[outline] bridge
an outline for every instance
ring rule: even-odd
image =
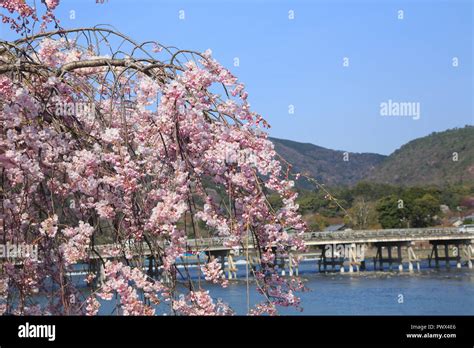
[[[344,273],[346,269],[350,272],[364,270],[368,261],[364,253],[369,248],[376,248],[376,253],[373,261],[374,269],[383,270],[386,263],[391,270],[393,265],[398,265],[398,270],[402,270],[405,262],[409,271],[413,271],[415,266],[419,271],[421,259],[417,257],[413,247],[416,243],[422,242],[429,243],[432,248],[429,258],[430,267],[433,260],[437,267],[442,263],[449,267],[452,261],[456,261],[456,267],[460,268],[463,262],[471,269],[474,252],[472,245],[474,238],[474,231],[463,231],[458,228],[412,228],[408,229],[351,230],[332,232],[313,232],[305,233],[303,237],[307,249],[307,253],[297,254],[289,250],[288,254],[279,258],[279,265],[284,275],[288,269],[290,275],[298,274],[298,267],[293,267],[292,257],[298,257],[303,259],[319,255],[318,265],[320,271],[337,270]],[[220,259],[224,268],[227,262],[228,278],[236,277],[236,269],[234,257],[248,251],[251,255],[250,265],[255,266],[259,261],[252,241],[237,247],[227,247],[226,238],[213,237],[215,238],[187,239],[187,249],[197,253],[204,253],[209,257],[215,257]],[[95,253],[90,254],[91,259],[110,259],[123,257],[123,252],[116,253],[120,246],[113,244],[95,246]],[[127,252],[135,256],[148,257],[150,273],[160,265],[153,264],[154,260],[153,254],[147,243],[129,245]],[[193,257],[183,257],[189,261]],[[159,247],[165,247],[162,242]]]

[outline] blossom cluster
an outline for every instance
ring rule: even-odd
[[[10,24],[11,29],[19,33],[27,33],[32,30],[27,26],[31,23],[39,22],[41,16],[41,27],[43,30],[46,28],[47,24],[53,21],[57,21],[53,13],[53,12],[59,4],[60,0],[44,0],[45,7],[43,15],[38,14],[35,4],[29,5],[26,0],[2,0],[0,3],[0,8],[6,9],[6,13],[0,13],[1,18],[3,23]]]
[[[94,232],[94,228],[87,223],[80,221],[79,226],[74,228],[70,227],[67,228],[62,231],[63,235],[67,238],[67,242],[66,242],[61,245],[61,249],[65,259],[66,264],[68,265],[76,263],[81,260],[84,260],[88,258],[88,247],[90,243],[90,239]]]
[[[219,300],[215,302],[209,294],[209,291],[199,290],[201,291],[191,291],[186,297],[182,296],[180,299],[173,302],[173,309],[178,315],[197,316],[233,315],[233,312],[228,305]]]
[[[154,315],[155,309],[149,305],[147,305],[140,299],[138,291],[143,293],[144,298],[148,299],[151,303],[156,305],[160,303],[158,292],[163,296],[166,296],[165,288],[158,282],[152,282],[137,268],[132,268],[125,266],[120,262],[114,262],[108,261],[105,265],[105,275],[106,279],[98,296],[105,300],[111,300],[115,291],[119,297],[121,310],[123,315]],[[93,297],[88,299],[88,311],[91,315],[97,313],[100,305],[98,301]]]
[[[220,284],[224,287],[228,286],[228,282],[226,279],[221,266],[217,259],[214,259],[202,266],[201,269],[204,275],[206,280],[216,284]]]

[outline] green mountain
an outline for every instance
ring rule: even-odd
[[[294,171],[308,174],[322,184],[332,186],[347,185],[351,186],[360,181],[365,181],[407,186],[424,185],[440,185],[466,183],[470,184],[474,183],[474,125],[433,133],[428,136],[416,139],[404,145],[389,156],[371,153],[351,153],[333,150],[307,143],[303,143],[287,140],[272,138],[276,151],[294,167]],[[302,188],[309,188],[314,187],[308,182],[304,180],[297,185]]]
[[[424,137],[416,139],[404,145],[389,156],[366,178],[370,181],[410,186],[421,185],[441,185],[465,183],[470,184],[474,183],[474,126],[452,129],[441,132],[436,132]]]
[[[301,143],[283,139],[271,138],[277,152],[281,156],[292,165],[295,172],[306,173],[320,183],[330,186],[345,185],[353,185],[371,174],[374,169],[384,160],[386,156],[378,154],[368,153],[355,153],[333,150],[307,143]],[[305,180],[299,180],[298,184],[302,188],[310,189],[314,186]]]

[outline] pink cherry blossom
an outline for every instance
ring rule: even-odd
[[[223,272],[221,265],[216,258],[201,267],[202,272],[204,273],[205,277],[206,280],[216,284],[220,284],[224,287],[226,287],[228,283],[229,282],[225,279],[225,275]]]
[[[46,4],[48,8],[48,9],[53,10],[59,5],[59,0],[45,0]]]
[[[173,310],[175,310],[178,315],[203,316],[204,315],[232,315],[233,313],[231,309],[227,305],[221,301],[214,303],[214,301],[209,295],[209,291],[191,291],[186,298],[181,298],[173,303]]]
[[[90,238],[94,232],[94,228],[87,223],[80,221],[78,227],[72,228],[71,227],[67,228],[62,231],[63,235],[67,238],[67,242],[61,245],[62,251],[67,264],[72,264],[85,259],[88,257],[87,248],[90,242]]]
[[[48,218],[41,223],[41,226],[39,230],[41,234],[45,235],[49,237],[54,238],[58,230],[57,224],[58,220],[58,216],[56,214],[49,218]]]
[[[4,276],[13,287],[0,288],[0,312],[56,314],[97,314],[100,309],[95,295],[73,303],[68,299],[81,291],[67,276],[75,263],[87,262],[95,273],[86,280],[100,299],[109,300],[116,295],[119,299],[117,311],[124,315],[154,315],[156,305],[166,301],[178,315],[227,315],[233,313],[227,304],[213,298],[205,290],[206,282],[199,286],[186,274],[189,289],[181,290],[176,262],[185,252],[201,253],[199,246],[191,246],[189,239],[199,240],[205,235],[224,238],[226,248],[243,247],[248,236],[258,242],[261,268],[255,275],[259,291],[267,302],[256,307],[255,313],[275,314],[278,306],[301,306],[296,293],[303,288],[299,282],[279,277],[275,262],[276,256],[288,256],[288,249],[300,253],[305,247],[301,237],[306,228],[299,213],[292,181],[278,160],[274,147],[264,130],[268,125],[262,116],[251,110],[245,86],[232,72],[214,59],[211,51],[188,54],[154,43],[159,59],[151,52],[112,30],[107,31],[110,47],[103,42],[92,42],[86,38],[102,34],[101,28],[84,28],[75,33],[63,29],[45,30],[59,23],[52,12],[60,5],[57,0],[43,2],[43,16],[39,19],[36,10],[19,0],[0,1],[3,21],[20,33],[28,33],[39,26],[39,31],[1,47],[5,50],[8,70],[0,75],[0,162],[3,172],[2,203],[3,241],[14,243],[34,243],[39,252],[38,260],[23,260],[20,268],[11,262],[3,262]],[[201,267],[205,280],[225,287],[227,283],[218,260],[212,260]],[[143,273],[144,258],[154,259],[159,276],[152,278]],[[269,192],[279,195],[284,205],[279,209],[273,208],[265,195]],[[17,290],[24,294],[22,301],[5,306],[6,297]],[[123,39],[131,48],[112,46]],[[36,303],[38,293],[48,299],[46,303]]]

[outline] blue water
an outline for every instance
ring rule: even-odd
[[[303,308],[302,312],[287,308],[279,308],[280,314],[293,315],[474,315],[474,270],[450,268],[430,269],[423,263],[421,271],[412,273],[393,271],[375,272],[371,270],[357,274],[323,273],[315,272],[316,268],[314,263],[303,263],[300,268],[300,275],[309,291],[299,293]],[[241,279],[230,281],[227,288],[204,283],[206,288],[214,298],[220,298],[231,306],[238,314],[245,315],[247,311],[246,278]],[[250,306],[264,299],[261,295],[257,294],[254,283],[250,281]],[[101,314],[111,314],[116,300],[102,301]],[[157,307],[157,314],[171,313],[169,308],[163,304]],[[239,274],[243,275],[245,266],[239,264]]]
[[[474,315],[474,273],[454,270],[450,272],[443,271],[429,271],[414,275],[398,274],[367,273],[359,275],[338,274],[307,277],[305,284],[311,290],[300,294],[303,312],[287,309],[281,309],[280,314],[328,315]],[[245,284],[241,283],[229,284],[228,289],[211,288],[211,293],[229,303],[240,314],[246,314]],[[257,295],[252,290],[251,297],[251,302],[255,301]],[[400,296],[403,295],[403,302],[399,304]]]

